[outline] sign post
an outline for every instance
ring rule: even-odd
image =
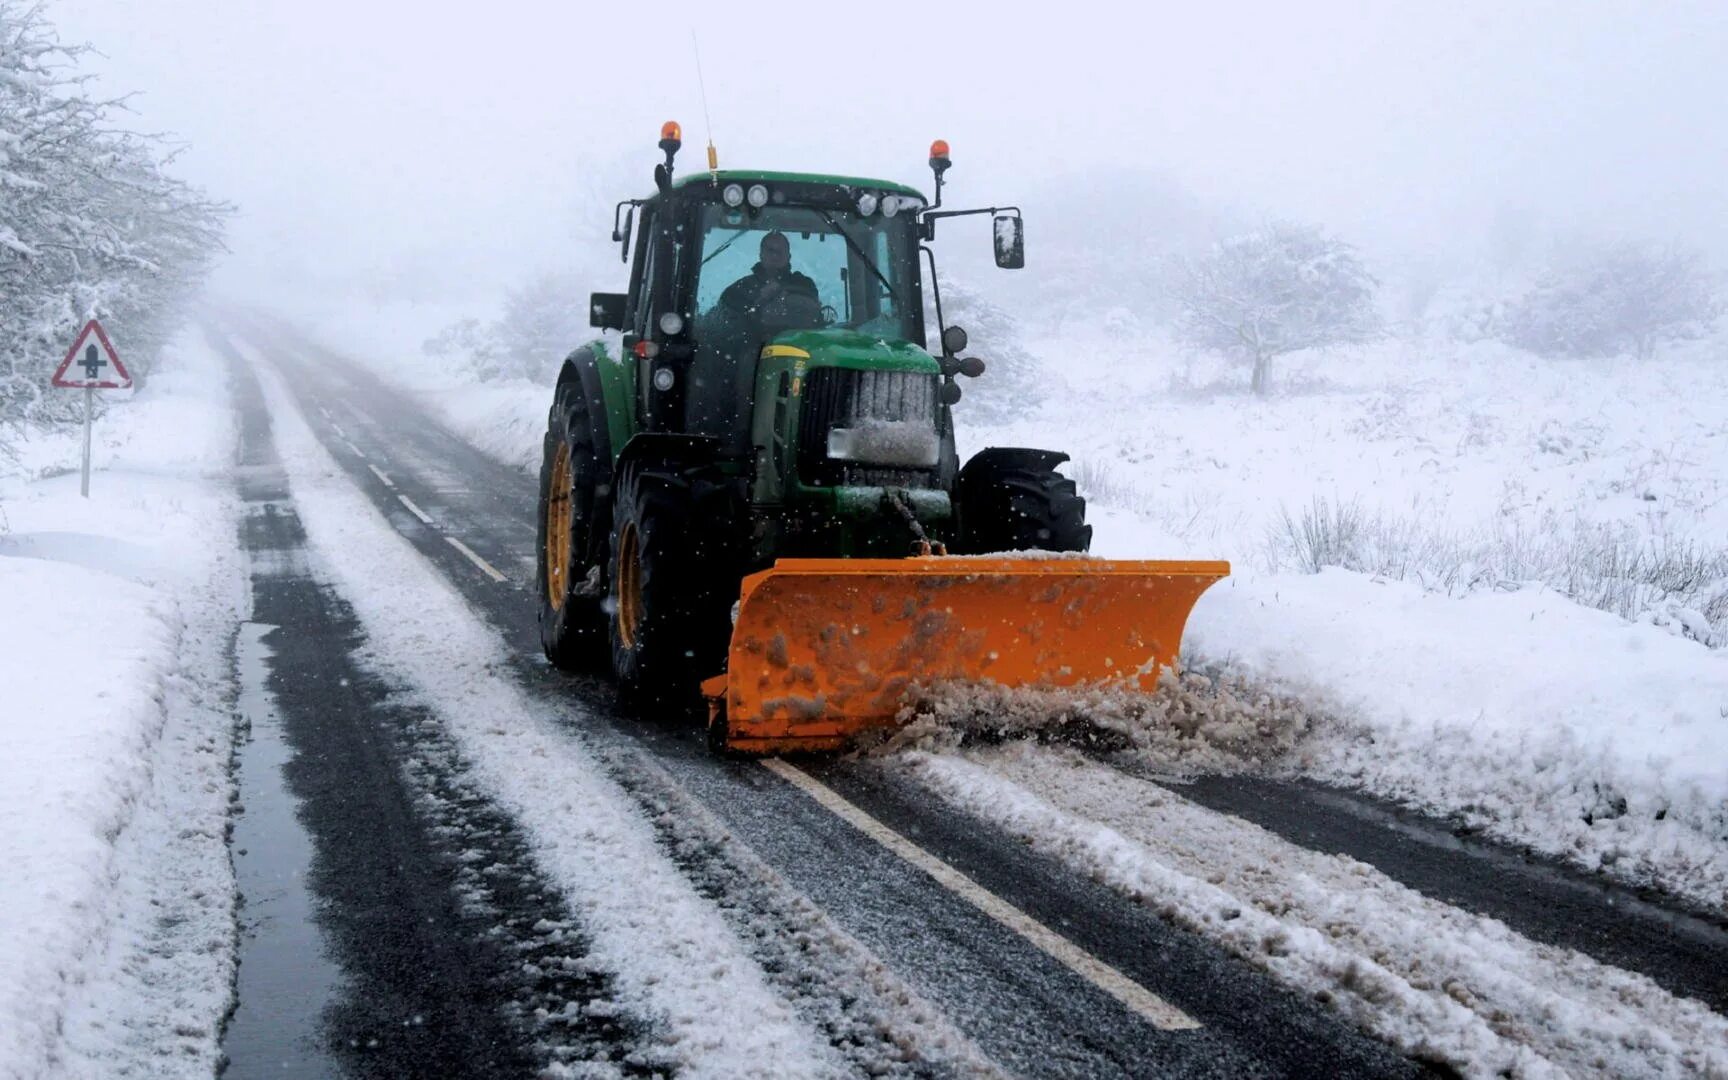
[[[81,485],[81,496],[89,496],[94,389],[124,389],[132,387],[132,380],[98,321],[92,318],[80,332],[52,377],[52,386],[68,388],[82,388],[84,392],[83,443]],[[82,374],[68,374],[75,362],[82,370]]]

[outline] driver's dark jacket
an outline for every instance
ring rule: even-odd
[[[719,305],[741,312],[754,314],[760,290],[771,281],[778,281],[782,287],[782,295],[802,294],[813,300],[819,298],[818,290],[811,278],[788,267],[777,274],[770,273],[758,261],[750,274],[734,282],[723,291],[719,299]]]

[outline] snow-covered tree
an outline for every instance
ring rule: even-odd
[[[1661,344],[1708,337],[1723,311],[1723,297],[1700,252],[1676,245],[1622,242],[1590,247],[1557,259],[1526,294],[1509,304],[1503,316],[1501,334],[1506,341],[1544,356],[1601,357],[1629,354],[1648,361]]]
[[[141,378],[178,316],[178,308],[198,285],[220,246],[224,207],[167,174],[161,139],[117,131],[112,123],[120,103],[93,98],[75,67],[87,49],[61,45],[37,5],[0,0],[0,424],[51,423],[72,414],[76,395],[49,395],[47,375],[82,321],[99,316],[122,347],[135,378]]]
[[[1272,358],[1298,350],[1368,343],[1383,334],[1375,299],[1378,284],[1351,246],[1308,225],[1274,223],[1218,243],[1204,256],[1184,260],[1173,284],[1179,306],[1178,333],[1189,344],[1239,356],[1253,363],[1252,388],[1257,394],[1268,392]]]

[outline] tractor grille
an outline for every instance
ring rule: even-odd
[[[936,469],[878,467],[855,462],[834,461],[827,457],[829,431],[836,427],[846,427],[870,420],[924,422],[934,430],[938,427],[938,377],[929,373],[817,368],[806,374],[798,444],[799,475],[806,484],[833,486],[844,484],[920,488],[936,485]]]

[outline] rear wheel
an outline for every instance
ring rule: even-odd
[[[539,623],[544,653],[555,666],[567,670],[583,670],[595,666],[604,654],[605,626],[597,568],[589,559],[595,489],[595,462],[587,416],[574,381],[560,385],[549,418],[543,448],[537,533],[537,592],[539,599]]]
[[[1051,453],[1027,452],[995,456],[988,450],[972,460],[961,474],[958,486],[958,511],[961,536],[960,548],[964,553],[978,554],[1001,551],[1034,550],[1061,552],[1087,552],[1093,530],[1085,522],[1085,504],[1073,481],[1057,472],[1054,466],[1067,457]]]
[[[733,542],[736,526],[732,496],[725,477],[714,467],[637,466],[625,473],[615,500],[612,539],[610,617],[613,666],[622,691],[636,706],[687,713],[700,706],[699,683],[724,669],[731,605],[738,595],[739,573]]]

